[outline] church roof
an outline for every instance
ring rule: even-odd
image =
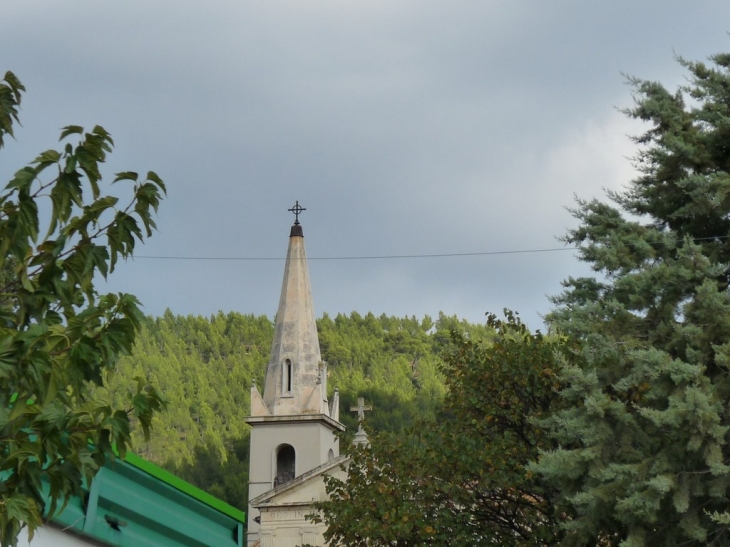
[[[351,457],[347,455],[341,455],[319,466],[314,468],[279,486],[260,495],[249,502],[252,507],[259,508],[270,506],[276,506],[280,505],[275,500],[289,492],[305,485],[320,476],[328,474],[339,467],[347,464]],[[312,501],[306,500],[302,500],[301,504],[306,505],[310,505]]]

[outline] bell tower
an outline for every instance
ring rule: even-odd
[[[267,367],[263,396],[254,384],[251,388],[251,414],[245,421],[252,426],[250,444],[249,500],[282,485],[338,456],[340,447],[335,433],[346,429],[339,421],[339,400],[337,391],[329,401],[327,394],[327,365],[321,358],[304,243],[303,230],[298,218],[304,209],[297,203],[290,211],[295,214],[295,222],[291,229],[270,360]],[[259,523],[255,520],[259,512],[248,505],[248,545],[258,540]]]

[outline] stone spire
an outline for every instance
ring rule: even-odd
[[[304,243],[303,230],[298,221],[298,214],[303,210],[297,203],[296,210],[297,219],[291,229],[283,282],[275,326],[275,332],[265,381],[263,398],[252,388],[252,415],[288,416],[310,414],[322,414],[330,416],[330,406],[327,401],[326,378],[327,374],[326,365],[321,358]]]

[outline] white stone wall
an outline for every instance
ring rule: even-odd
[[[312,511],[307,507],[300,507],[296,509],[289,508],[271,509],[262,512],[262,528],[260,535],[261,547],[298,547],[302,545],[323,546],[323,534],[326,528],[322,525],[317,526],[306,520],[305,516]]]

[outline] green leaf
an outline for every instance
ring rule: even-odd
[[[18,122],[18,108],[21,102],[21,91],[25,91],[24,87],[12,72],[7,71],[2,81],[0,81],[0,149],[4,144],[3,136],[6,134],[13,136],[13,121]]]
[[[138,174],[136,172],[129,171],[125,172],[121,172],[116,174],[113,182],[115,183],[119,181],[126,180],[131,180],[136,182],[138,178]]]
[[[63,128],[60,136],[59,141],[60,141],[73,134],[83,134],[83,127],[74,125],[70,125]]]
[[[148,171],[146,178],[150,181],[157,185],[163,192],[166,196],[166,187],[164,183],[160,177],[156,173],[152,171]]]
[[[27,166],[17,171],[14,176],[6,187],[6,189],[16,189],[27,192],[36,178],[36,170],[29,166]]]

